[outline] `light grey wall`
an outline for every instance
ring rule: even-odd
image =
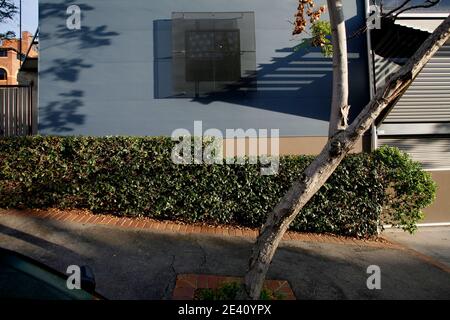
[[[170,135],[174,129],[185,128],[193,131],[193,120],[202,120],[205,128],[268,128],[279,128],[281,136],[327,136],[331,89],[331,60],[323,58],[317,50],[302,50],[294,52],[292,48],[300,42],[291,36],[292,27],[288,20],[293,21],[298,0],[166,0],[162,1],[134,0],[91,0],[87,1],[40,0],[40,134],[82,135]],[[244,95],[229,94],[206,99],[161,98],[170,83],[171,71],[171,13],[176,11],[199,12],[254,11],[256,20],[256,62],[258,70],[258,90]],[[366,45],[365,34],[349,41],[352,117],[356,114],[368,100],[369,93]],[[349,36],[364,23],[364,0],[345,0],[345,13]],[[66,28],[66,8],[73,3],[82,8],[82,31],[71,31]]]

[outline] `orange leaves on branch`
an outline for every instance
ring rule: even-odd
[[[295,14],[295,21],[294,26],[293,35],[297,35],[303,33],[306,29],[307,23],[313,24],[318,21],[319,21],[321,16],[326,10],[325,6],[320,6],[316,11],[314,0],[299,0],[299,4],[297,10]]]
[[[329,22],[320,20],[321,16],[326,10],[325,6],[316,7],[314,0],[298,0],[298,6],[297,11],[295,14],[295,19],[293,35],[298,35],[306,32],[307,27],[309,27],[310,38],[302,38],[300,45],[296,46],[296,50],[306,47],[315,47],[320,48],[325,57],[332,57],[333,48],[331,42],[331,26]]]

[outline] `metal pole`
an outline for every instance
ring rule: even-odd
[[[20,0],[19,3],[19,34],[20,32],[19,40],[20,38],[19,47],[19,60],[20,68],[22,65],[22,0]]]

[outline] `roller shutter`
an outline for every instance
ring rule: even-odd
[[[450,122],[450,41],[448,41],[431,59],[385,119],[385,123],[441,122]]]
[[[387,145],[397,147],[401,150],[407,152],[413,159],[422,163],[424,169],[446,169],[450,170],[450,137],[413,137],[409,136],[407,137],[380,137],[378,141],[378,146]]]

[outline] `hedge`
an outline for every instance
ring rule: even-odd
[[[6,138],[0,139],[0,208],[84,208],[101,213],[110,213],[121,216],[143,216],[160,219],[260,227],[270,211],[313,158],[309,156],[281,156],[279,174],[272,176],[261,176],[258,166],[247,162],[243,165],[176,165],[171,160],[171,152],[174,142],[164,137],[36,137]],[[329,180],[302,211],[291,225],[291,230],[330,233],[363,237],[375,235],[379,226],[384,223],[400,225],[411,232],[422,217],[421,210],[433,201],[436,187],[430,176],[398,149],[383,148],[372,154],[357,154],[347,156]]]

